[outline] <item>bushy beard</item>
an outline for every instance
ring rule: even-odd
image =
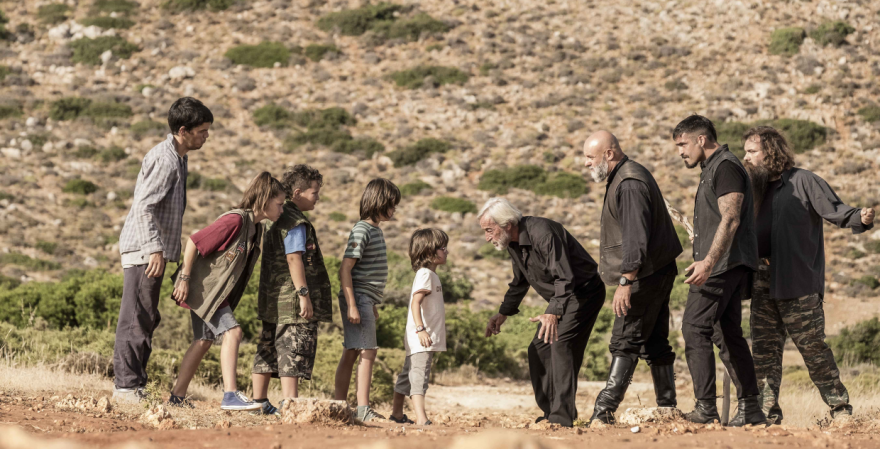
[[[511,237],[509,233],[502,231],[497,241],[491,241],[497,251],[505,251],[509,245],[511,241]]]
[[[606,159],[602,159],[599,163],[590,168],[590,175],[594,182],[599,183],[603,182],[607,179],[608,173],[608,162]]]
[[[749,162],[745,162],[744,166],[749,176],[751,182],[755,206],[755,214],[759,211],[767,189],[771,175],[765,166],[758,166],[754,165]]]

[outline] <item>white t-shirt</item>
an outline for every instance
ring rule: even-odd
[[[421,268],[417,272],[413,283],[407,317],[405,344],[406,355],[423,352],[438,352],[446,350],[446,340],[445,309],[442,288],[439,278],[436,273],[426,268]],[[421,310],[423,323],[434,345],[427,348],[423,347],[415,331],[416,325],[413,317],[412,304],[413,296],[420,291],[431,292],[422,299]]]

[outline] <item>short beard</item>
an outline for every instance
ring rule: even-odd
[[[747,172],[751,181],[752,188],[755,207],[755,213],[757,214],[759,210],[768,186],[771,175],[765,166],[757,166],[745,161],[743,165]]]
[[[492,243],[496,250],[501,251],[506,250],[509,245],[511,241],[511,237],[509,233],[502,231],[498,241],[493,241]]]
[[[608,162],[606,159],[602,159],[600,163],[590,168],[590,173],[591,177],[595,183],[599,183],[603,182],[607,179],[608,173]]]
[[[699,165],[699,162],[696,162],[692,164],[688,163],[687,160],[683,160],[685,164],[688,169],[692,169]]]

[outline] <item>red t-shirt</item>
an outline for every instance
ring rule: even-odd
[[[227,249],[237,241],[239,233],[242,227],[242,217],[237,214],[230,214],[222,217],[207,227],[197,232],[190,237],[201,257],[206,257],[216,251],[223,251]],[[229,306],[228,301],[224,300],[217,309]],[[180,307],[191,309],[185,302]]]

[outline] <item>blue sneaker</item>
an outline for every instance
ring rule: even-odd
[[[279,409],[271,404],[268,399],[263,402],[256,402],[262,406],[259,410],[253,411],[250,413],[253,415],[275,415],[279,417],[282,415]],[[281,404],[283,407],[283,400]]]
[[[262,405],[251,401],[242,393],[239,390],[234,392],[225,392],[221,405],[221,410],[229,410],[242,411],[257,410],[261,409]]]

